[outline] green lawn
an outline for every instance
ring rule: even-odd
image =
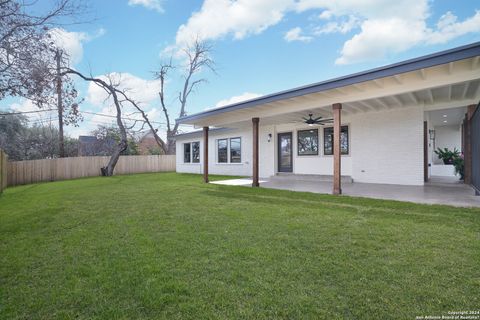
[[[480,210],[410,204],[406,203],[260,189],[202,184],[200,176],[168,173],[96,178],[32,185],[8,189],[0,197],[0,319],[273,319],[412,319],[421,315],[441,315],[451,311],[480,309]]]

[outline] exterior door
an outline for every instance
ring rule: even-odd
[[[293,172],[292,146],[292,135],[291,131],[286,133],[278,133],[278,172]]]

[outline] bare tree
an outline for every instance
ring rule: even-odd
[[[116,111],[116,120],[117,124],[120,134],[120,138],[115,149],[113,151],[109,161],[106,167],[101,168],[102,175],[107,176],[113,176],[114,169],[122,152],[126,150],[128,146],[128,142],[126,129],[124,124],[122,120],[122,102],[119,98],[118,93],[121,91],[118,89],[119,83],[114,83],[113,79],[109,77],[108,82],[103,80],[99,78],[95,78],[91,76],[86,76],[79,72],[75,70],[69,68],[65,68],[61,75],[68,74],[73,74],[78,76],[84,80],[94,83],[103,89],[113,101]]]
[[[206,78],[196,78],[197,74],[204,70],[209,70],[215,73],[215,65],[211,57],[212,46],[204,41],[201,41],[197,38],[191,45],[182,50],[187,59],[187,63],[183,77],[183,85],[181,89],[178,93],[178,101],[179,105],[178,112],[178,117],[185,116],[189,97],[201,83],[207,82]],[[166,103],[166,96],[165,83],[171,71],[176,68],[170,59],[168,63],[163,63],[155,74],[156,78],[160,81],[160,88],[159,93],[160,101],[163,113],[166,120],[166,142],[158,136],[158,134],[151,124],[145,113],[136,104],[135,106],[141,113],[146,122],[152,130],[159,147],[163,150],[165,154],[175,154],[175,137],[179,131],[179,123],[173,124],[169,110],[174,108]]]

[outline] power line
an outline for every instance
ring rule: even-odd
[[[92,112],[86,111],[81,111],[81,113],[82,113],[101,116],[105,117],[116,118],[116,116],[104,114]],[[123,120],[135,121],[142,122],[147,122],[143,119],[136,119],[124,117],[120,118]],[[166,123],[155,121],[150,121],[150,123],[154,123],[158,124],[165,125]]]
[[[45,112],[53,111],[57,111],[59,109],[44,109],[46,110],[27,111],[23,111],[7,113],[0,113],[0,116],[9,116],[14,115],[31,114]],[[86,111],[82,111],[79,113],[101,116],[103,117],[116,118],[116,116],[99,113],[92,112]],[[120,118],[123,120],[132,121],[143,122],[147,122],[143,119],[136,119],[124,117]],[[166,125],[166,123],[157,121],[151,121],[149,122],[153,124]]]
[[[37,113],[53,111],[57,111],[57,109],[45,109],[45,110],[27,111],[12,112],[8,113],[0,113],[0,116],[16,115],[27,114]]]

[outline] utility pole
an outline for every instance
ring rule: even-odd
[[[62,93],[62,84],[61,69],[61,65],[62,51],[57,48],[55,56],[57,67],[57,73],[56,77],[57,85],[57,105],[58,111],[59,133],[59,148],[60,158],[64,158],[65,156],[64,140],[63,125],[63,116]]]

